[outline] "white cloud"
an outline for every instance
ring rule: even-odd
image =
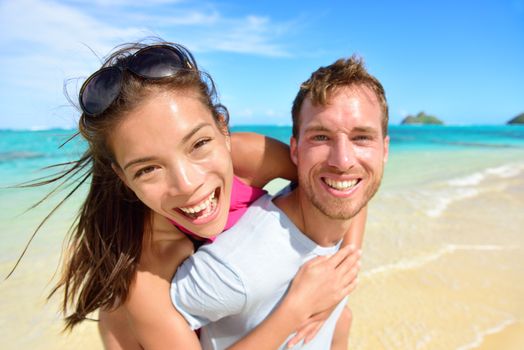
[[[274,117],[276,114],[274,110],[272,109],[268,109],[265,114],[269,117]]]
[[[223,24],[229,29],[217,35],[213,35],[207,42],[207,44],[219,50],[242,53],[252,53],[267,56],[290,56],[289,52],[282,46],[268,38],[276,39],[284,32],[288,24],[282,23],[272,23],[268,17],[248,16],[240,19],[225,20]]]
[[[123,39],[135,37],[143,32],[143,28],[126,27],[120,28],[106,24],[72,7],[49,1],[43,2],[39,0],[19,0],[21,1],[4,2],[0,7],[0,17],[3,33],[0,42],[13,45],[22,44],[37,45],[36,49],[67,51],[71,49],[71,44],[84,42],[96,49],[107,49],[111,42],[119,38]]]
[[[149,0],[145,1],[141,0],[70,0],[69,3],[86,5],[90,6],[94,5],[104,7],[121,7],[125,6],[130,7],[139,7],[143,8],[145,7],[149,7],[153,5],[162,5],[171,4],[184,3],[186,0]]]
[[[175,33],[175,38],[165,37],[182,42],[194,51],[223,51],[270,56],[285,56],[289,54],[283,46],[273,41],[286,25],[274,23],[267,17],[249,16],[237,18],[226,18],[213,8],[201,10],[178,8],[152,14],[123,7],[124,1],[94,1],[85,9],[52,1],[32,0],[0,2],[0,20],[2,33],[0,40],[2,60],[10,56],[15,56],[24,62],[24,67],[31,68],[37,63],[41,63],[40,69],[48,68],[52,65],[59,63],[65,72],[79,74],[79,70],[92,71],[94,66],[90,64],[84,69],[79,68],[94,61],[90,48],[97,53],[106,54],[117,44],[137,40],[151,35]],[[103,10],[103,6],[118,6],[116,15]],[[180,1],[157,0],[152,4],[180,3]],[[97,18],[92,13],[107,13],[107,18]],[[137,2],[135,6],[139,7],[143,2]],[[84,1],[73,1],[78,5]],[[148,12],[152,12],[150,4]]]
[[[244,109],[236,111],[232,111],[230,112],[234,112],[235,117],[240,117],[249,118],[253,117],[254,113],[254,112],[252,109],[248,108],[244,108]]]
[[[63,1],[20,0],[16,1],[0,1],[0,73],[2,80],[0,87],[0,103],[5,107],[3,113],[33,115],[36,111],[49,110],[64,103],[61,86],[66,78],[85,77],[101,65],[94,53],[105,56],[116,45],[156,35],[182,43],[193,51],[209,52],[218,51],[268,56],[287,56],[290,52],[279,42],[288,30],[290,23],[276,23],[271,18],[253,15],[239,16],[225,16],[213,4],[175,0],[133,1],[121,1],[97,0],[93,1],[75,0]],[[20,106],[22,100],[32,100],[32,104]]]

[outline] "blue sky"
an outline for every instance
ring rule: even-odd
[[[438,116],[448,124],[501,124],[524,110],[524,0],[460,1],[282,1],[88,0],[51,1],[45,0],[0,0],[0,128],[26,129],[74,126],[78,114],[63,95],[63,81],[74,78],[67,87],[74,98],[83,79],[100,66],[96,55],[103,57],[116,45],[153,35],[184,44],[194,53],[199,64],[215,78],[223,102],[230,110],[232,124],[290,124],[290,106],[299,85],[318,67],[357,53],[365,59],[369,71],[382,81],[389,99],[391,124],[396,124],[406,115],[424,111]]]

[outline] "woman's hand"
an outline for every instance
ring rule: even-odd
[[[295,311],[302,313],[307,320],[314,315],[331,308],[335,306],[356,287],[357,280],[356,279],[360,266],[360,250],[356,250],[352,244],[341,249],[333,255],[328,257],[325,256],[317,257],[309,261],[301,267],[293,281],[285,301],[291,304]]]
[[[317,333],[331,313],[342,299],[355,289],[357,282],[357,277],[360,266],[360,250],[356,250],[353,245],[348,245],[329,257],[318,257],[304,264],[297,274],[286,297],[286,301],[290,302],[298,313],[304,312],[308,319],[299,326],[296,334],[288,343],[288,347],[292,347],[303,339],[305,344],[311,340]]]
[[[227,349],[274,349],[279,347],[286,338],[300,326],[305,326],[311,332],[300,332],[306,336],[312,338],[324,320],[341,300],[356,287],[356,276],[359,269],[360,251],[349,245],[331,256],[314,258],[302,266],[295,277],[287,294],[280,305],[260,324],[248,335]],[[326,317],[318,313],[326,311]],[[315,326],[309,324],[317,322]]]

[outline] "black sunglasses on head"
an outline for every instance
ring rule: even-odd
[[[126,66],[114,66],[102,68],[91,75],[83,84],[79,94],[79,101],[81,109],[86,115],[93,116],[103,113],[115,100],[118,96],[121,90],[124,70],[127,70],[136,75],[142,78],[155,80],[173,76],[182,69],[194,69],[191,59],[185,52],[173,46],[165,45],[153,45],[139,50],[131,56],[129,58]]]

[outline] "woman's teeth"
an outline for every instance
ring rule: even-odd
[[[337,181],[332,179],[326,178],[324,178],[324,182],[330,187],[341,191],[347,190],[352,188],[356,185],[358,181],[357,179],[349,181]]]
[[[180,207],[179,209],[183,212],[192,216],[196,217],[198,216],[205,217],[209,215],[213,212],[216,207],[217,203],[217,199],[215,197],[215,190],[205,200],[198,204],[190,207]]]

